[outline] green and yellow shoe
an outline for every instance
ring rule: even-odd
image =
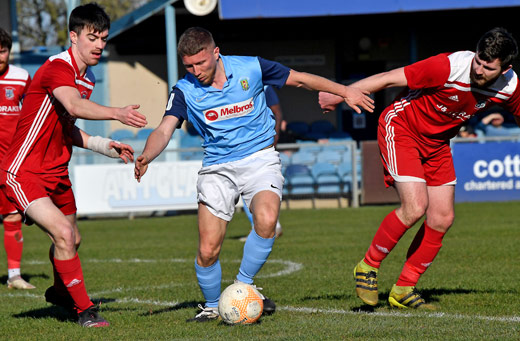
[[[359,298],[365,303],[372,306],[376,306],[378,303],[378,290],[377,275],[378,269],[370,266],[365,263],[364,260],[361,260],[354,269],[354,278],[356,282],[356,293]]]
[[[417,291],[415,287],[411,286],[397,286],[394,284],[390,293],[388,300],[391,307],[403,309],[417,309],[436,310],[435,306],[426,303],[424,299],[420,295]]]

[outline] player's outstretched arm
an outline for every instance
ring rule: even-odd
[[[67,86],[62,86],[55,89],[53,92],[54,97],[62,104],[70,115],[74,117],[91,120],[117,120],[128,126],[139,128],[146,126],[147,122],[146,117],[137,111],[140,105],[130,105],[120,108],[103,106],[89,100],[81,98],[79,91],[76,88]]]
[[[298,87],[302,87],[309,90],[322,91],[327,92],[341,96],[348,105],[358,113],[361,113],[361,109],[364,109],[372,113],[374,108],[373,100],[368,96],[369,92],[353,86],[346,86],[329,80],[323,77],[308,73],[291,70],[288,78],[286,82],[286,85]]]
[[[179,121],[177,117],[169,115],[165,115],[163,118],[159,126],[153,130],[147,139],[144,149],[141,155],[136,159],[134,171],[134,177],[139,182],[144,174],[146,173],[149,163],[153,161],[167,146],[176,127]]]
[[[408,85],[406,77],[404,72],[404,68],[398,68],[390,71],[384,72],[367,77],[352,84],[351,86],[361,89],[370,93],[374,93],[386,88],[395,87],[403,87]]]
[[[130,145],[99,136],[92,136],[75,126],[72,133],[73,145],[83,148],[89,149],[109,157],[115,158],[119,158],[126,163],[135,161],[133,156],[134,150]]]

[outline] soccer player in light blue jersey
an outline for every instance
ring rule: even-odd
[[[227,56],[221,54],[210,32],[202,28],[194,27],[185,31],[179,39],[178,53],[188,73],[171,91],[164,116],[160,124],[149,136],[142,154],[137,158],[135,166],[135,178],[139,181],[146,171],[149,164],[164,150],[177,126],[184,120],[190,121],[203,139],[204,156],[197,183],[199,244],[195,265],[197,279],[206,303],[192,321],[203,322],[217,319],[222,274],[219,256],[228,223],[234,214],[235,206],[241,194],[252,213],[255,224],[245,243],[243,255],[236,281],[253,284],[253,279],[266,261],[274,245],[275,227],[279,212],[284,180],[281,171],[281,164],[278,152],[273,147],[275,135],[275,120],[271,111],[266,104],[264,85],[271,85],[279,88],[286,85],[327,92],[341,96],[350,107],[359,112],[363,109],[372,112],[374,107],[372,99],[363,91],[336,83],[319,76],[292,70],[280,64],[259,57]],[[274,313],[275,303],[264,297],[264,313]]]

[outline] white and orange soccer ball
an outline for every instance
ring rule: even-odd
[[[228,324],[250,324],[256,322],[262,314],[263,310],[263,302],[262,295],[251,285],[239,282],[229,285],[222,293],[218,305],[219,314],[224,322]]]

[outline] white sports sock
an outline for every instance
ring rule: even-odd
[[[8,278],[10,279],[17,276],[21,276],[20,268],[15,268],[13,269],[8,269]]]

